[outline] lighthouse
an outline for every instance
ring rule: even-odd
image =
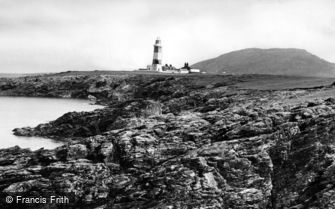
[[[152,64],[152,69],[153,71],[157,71],[161,72],[162,70],[162,50],[161,41],[159,37],[158,37],[155,42],[154,47],[153,59]]]

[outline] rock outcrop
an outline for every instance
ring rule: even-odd
[[[238,78],[217,77],[204,77],[209,82],[199,81],[197,77],[143,76],[134,76],[115,81],[109,79],[85,90],[102,93],[93,95],[103,100],[107,107],[92,112],[68,113],[54,121],[31,128],[17,128],[15,134],[30,136],[44,136],[66,141],[66,144],[53,150],[43,150],[32,151],[16,147],[0,150],[0,208],[20,207],[25,208],[61,208],[65,205],[55,203],[39,204],[6,204],[3,197],[18,195],[28,197],[67,196],[70,200],[66,208],[225,208],[259,208],[335,208],[335,149],[334,145],[335,131],[335,103],[333,98],[323,99],[295,100],[314,93],[333,90],[332,86],[317,89],[276,91],[242,90],[233,87]]]

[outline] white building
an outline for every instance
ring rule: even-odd
[[[201,73],[201,70],[199,69],[191,68],[188,63],[185,63],[183,67],[179,69],[179,72],[183,74],[190,73]]]
[[[200,69],[191,68],[189,71],[191,73],[200,73],[201,72]]]

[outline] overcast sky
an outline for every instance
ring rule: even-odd
[[[252,47],[263,48],[303,48],[331,62],[335,62],[335,0],[330,0],[0,0],[0,72],[51,72],[71,70],[113,70],[134,69],[151,64],[154,40],[157,36],[161,36],[163,47],[163,63],[170,63],[178,67],[185,61],[192,63],[217,56],[235,50]]]

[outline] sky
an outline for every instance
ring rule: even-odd
[[[185,62],[193,63],[218,56],[231,51],[247,48],[302,48],[331,62],[335,62],[335,0],[329,0],[28,0],[0,0],[0,73],[14,73],[55,72],[71,70],[129,70],[143,68],[152,62],[153,46],[156,37],[161,37],[163,48],[163,64],[167,63],[179,67]]]

